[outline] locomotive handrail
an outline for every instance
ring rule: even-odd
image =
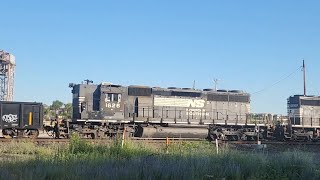
[[[239,124],[240,120],[248,122],[248,115],[235,112],[229,113],[227,109],[218,109],[208,110],[201,108],[193,108],[173,107],[163,106],[159,107],[155,106],[140,106],[142,105],[133,107],[137,110],[138,116],[135,116],[134,121],[138,118],[139,119],[144,118],[149,123],[151,119],[160,119],[160,123],[162,123],[166,120],[171,120],[175,123],[184,122],[190,124],[196,121],[200,124],[208,123],[208,121],[213,122],[218,121],[216,122],[222,121],[226,124],[230,123]]]

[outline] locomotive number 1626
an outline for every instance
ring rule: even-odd
[[[109,108],[120,108],[121,107],[120,103],[106,103],[106,107]]]

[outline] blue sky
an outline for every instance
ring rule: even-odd
[[[37,101],[49,104],[56,99],[71,103],[71,91],[68,87],[69,82],[79,83],[88,78],[97,83],[104,82],[127,85],[133,84],[168,87],[168,86],[191,87],[194,80],[198,89],[214,87],[213,78],[221,79],[218,86],[221,89],[242,89],[252,94],[252,112],[286,113],[286,99],[291,95],[303,93],[301,70],[297,71],[304,57],[307,64],[308,94],[319,95],[320,89],[320,16],[320,1],[273,0],[265,1],[248,0],[244,1],[225,1],[203,0],[199,1],[181,0],[164,0],[154,1],[150,0],[88,1],[71,0],[43,1],[38,0],[20,1],[0,1],[1,9],[0,48],[15,55],[17,63],[15,85],[15,101]],[[295,73],[274,86],[271,85],[295,71]],[[253,93],[264,89],[259,93]]]

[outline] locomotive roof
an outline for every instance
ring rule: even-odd
[[[157,90],[172,91],[178,91],[193,92],[201,92],[201,90],[194,89],[190,88],[173,88],[175,89],[171,88],[153,88],[153,90]]]
[[[146,88],[158,91],[177,91],[188,92],[192,92],[208,94],[246,94],[246,95],[250,94],[242,90],[223,90],[225,89],[216,90],[208,88],[200,90],[201,89],[186,88],[170,87],[166,88],[162,87],[153,87],[142,85],[130,85],[126,88]],[[107,82],[103,82],[99,84],[82,84],[80,85],[93,86],[102,86],[117,87],[121,87],[125,88],[126,86],[118,85],[119,84],[114,84]],[[300,96],[300,95],[294,95],[296,96]]]
[[[308,96],[300,95],[292,95],[294,96],[290,96],[290,98],[296,98],[294,97],[299,98],[305,99],[308,98],[312,99],[313,98],[320,98],[320,96],[312,95],[306,95]]]
[[[161,91],[178,91],[191,92],[195,92],[212,93],[228,93],[228,94],[232,93],[249,94],[241,90],[220,90],[216,91],[212,89],[204,89],[202,90],[198,89],[186,88],[170,87],[166,88],[160,87],[154,87],[144,86],[130,85],[129,88],[150,88],[154,90]]]

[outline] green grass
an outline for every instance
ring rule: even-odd
[[[284,152],[275,154],[239,152],[227,149],[217,155],[214,146],[206,142],[192,143],[180,143],[171,145],[167,148],[165,145],[156,148],[142,144],[135,144],[132,142],[128,142],[122,147],[120,141],[116,141],[110,145],[98,144],[93,145],[85,142],[77,137],[73,137],[71,143],[67,146],[60,146],[54,145],[47,147],[40,147],[27,142],[18,144],[12,143],[0,148],[0,157],[6,157],[9,155],[18,155],[26,158],[3,158],[0,167],[0,179],[138,179],[237,179],[320,179],[320,170],[317,158],[318,154],[293,151],[291,152]]]

